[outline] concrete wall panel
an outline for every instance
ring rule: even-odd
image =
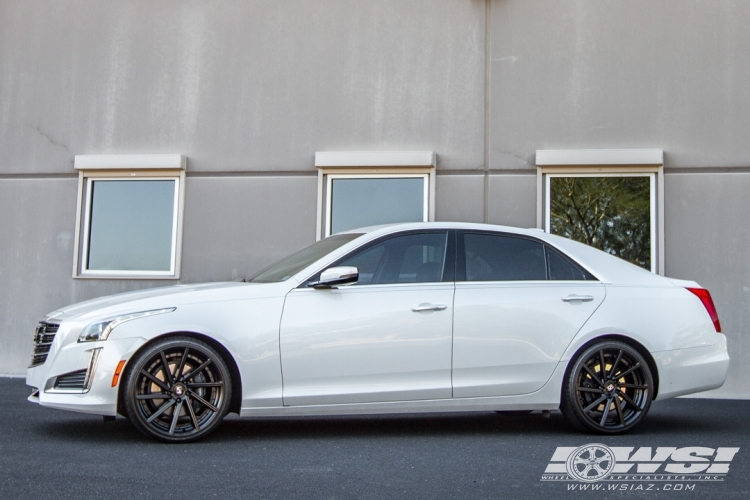
[[[186,187],[185,225],[183,243],[182,282],[197,282],[231,280],[247,277],[290,253],[315,242],[317,176],[299,177],[220,177],[216,178],[188,177]]]
[[[694,280],[711,291],[723,330],[727,337],[731,360],[728,379],[722,388],[710,394],[720,397],[750,397],[747,366],[750,361],[750,339],[747,334],[750,329],[750,268],[747,250],[750,246],[750,233],[745,215],[747,211],[747,194],[750,190],[750,174],[746,173],[725,174],[666,174],[665,179],[665,255],[666,275],[677,278]]]
[[[483,175],[437,175],[436,180],[436,211],[435,216],[437,221],[482,222],[484,209],[483,200]]]
[[[750,164],[750,93],[746,92],[750,81],[750,5],[746,0],[631,0],[626,2],[611,0],[494,0],[491,5],[490,167],[495,168],[528,168],[534,164],[535,149],[628,148],[664,148],[666,166],[695,167],[741,166]]]
[[[250,0],[207,2],[200,0],[134,0],[125,2],[26,0],[1,0],[0,7],[0,173],[71,172],[73,154],[142,153],[180,153],[189,157],[193,171],[278,170],[314,170],[313,153],[324,150],[436,150],[443,168],[476,168],[484,162],[484,2],[439,0],[356,2],[341,0],[292,1]]]
[[[511,226],[529,228],[536,226],[536,175],[491,175],[489,179],[489,197],[488,214],[490,223]]]

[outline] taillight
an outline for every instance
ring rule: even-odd
[[[686,288],[691,292],[699,298],[703,304],[707,311],[714,325],[716,332],[721,332],[721,328],[717,312],[710,293],[707,289],[699,288]]]

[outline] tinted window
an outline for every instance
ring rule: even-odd
[[[279,282],[287,279],[332,251],[360,236],[362,234],[348,233],[329,237],[319,241],[285,258],[262,271],[257,275],[248,281],[259,283]]]
[[[364,249],[336,264],[338,266],[356,266],[360,273],[360,280],[354,285],[379,284],[440,282],[442,279],[447,239],[447,233],[422,233],[394,237],[382,241]]]
[[[541,243],[526,239],[500,235],[466,233],[464,237],[467,281],[497,281],[546,280],[546,270],[544,249]]]
[[[549,247],[546,247],[548,263],[548,275],[550,280],[593,280],[596,279],[587,272],[554,250]]]

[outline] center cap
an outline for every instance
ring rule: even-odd
[[[606,391],[611,393],[612,392],[615,390],[615,385],[612,383],[608,383],[606,387]]]
[[[184,395],[186,391],[185,392],[185,387],[181,384],[176,384],[173,388],[173,394],[178,397],[180,397]]]

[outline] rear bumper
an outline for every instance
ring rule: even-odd
[[[683,395],[696,393],[721,387],[726,379],[729,363],[729,359],[725,335],[717,333],[718,340],[714,345],[703,347],[657,352],[653,354],[659,373],[659,381],[658,400],[668,399]]]

